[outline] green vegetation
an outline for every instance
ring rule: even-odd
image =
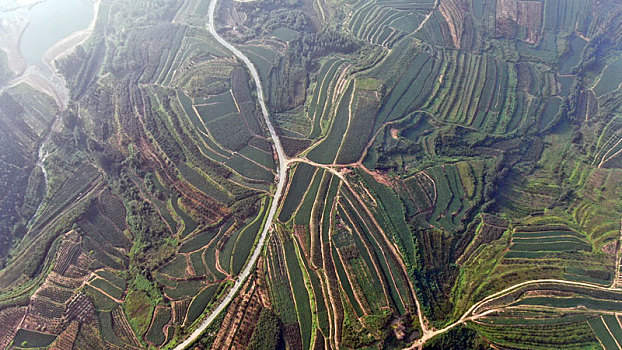
[[[123,291],[107,281],[103,279],[99,278],[96,279],[90,282],[91,285],[105,292],[109,295],[117,299],[121,298],[123,294]]]
[[[192,324],[203,312],[208,305],[211,300],[216,294],[220,286],[217,284],[208,286],[197,294],[190,304],[186,318],[186,324]]]
[[[16,347],[25,348],[42,348],[46,347],[53,342],[56,338],[56,336],[48,334],[22,329],[19,329],[13,339],[13,341]]]
[[[396,349],[421,345],[425,348],[614,348],[622,344],[620,322],[620,220],[622,216],[622,4],[618,1],[572,0],[519,1],[409,0],[306,1],[296,0],[217,1],[214,25],[221,36],[248,57],[258,71],[266,106],[260,105],[252,70],[214,38],[206,25],[211,0],[109,1],[101,3],[91,35],[73,50],[54,61],[67,87],[45,72],[25,68],[24,83],[12,84],[13,52],[0,51],[0,318],[7,328],[0,336],[17,348],[45,348],[60,331],[59,346],[78,348],[172,348],[188,337],[239,277],[254,248],[261,254],[227,308],[195,343],[198,347],[321,349],[331,347]],[[287,174],[276,173],[276,156],[287,153]],[[15,40],[7,29],[1,38],[8,51]],[[264,247],[255,247],[262,227],[268,232]],[[86,310],[84,316],[58,323],[77,310]],[[285,189],[280,198],[274,198],[277,182]],[[265,222],[270,209],[276,209],[274,222]],[[262,107],[267,107],[269,123],[264,119]],[[34,322],[38,328],[17,329]],[[432,330],[448,330],[429,338]],[[8,30],[18,22],[5,20]]]
[[[181,300],[196,295],[201,290],[204,285],[203,281],[197,280],[182,280],[180,281],[175,281],[176,286],[172,288],[168,287],[164,287],[164,291],[167,296],[174,300]]]
[[[304,278],[297,260],[293,240],[284,242],[285,259],[290,278],[291,286],[294,296],[298,317],[301,327],[303,348],[308,348],[310,343],[312,320],[309,301],[309,296],[305,284]]]
[[[270,201],[266,199],[261,202],[261,207],[258,214],[253,221],[248,224],[240,233],[235,244],[231,259],[231,267],[234,274],[239,274],[244,266],[254,246],[258,236],[265,223],[265,217],[270,206]]]
[[[296,168],[293,175],[288,193],[283,202],[282,208],[279,215],[279,220],[283,222],[289,221],[293,214],[295,212],[306,193],[306,191],[312,180],[316,171],[313,167],[305,163],[301,163]]]
[[[605,349],[614,349],[618,347],[615,340],[610,332],[607,328],[603,319],[601,318],[594,318],[589,321],[589,324],[594,333]]]
[[[269,309],[262,309],[257,324],[248,344],[248,349],[259,350],[266,350],[273,349],[277,347],[280,335],[279,320],[276,314]]]
[[[157,308],[152,322],[149,331],[144,338],[156,345],[162,345],[166,339],[163,329],[164,325],[168,324],[171,319],[171,310],[168,308]]]
[[[144,335],[147,331],[152,318],[152,314],[154,309],[154,306],[147,293],[143,291],[131,291],[127,296],[123,305],[124,309],[131,324],[137,334]]]

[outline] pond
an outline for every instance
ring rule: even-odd
[[[35,65],[46,70],[42,61],[43,54],[56,43],[62,39],[77,31],[87,28],[94,15],[94,4],[92,0],[46,0],[29,8],[23,8],[8,12],[0,12],[0,18],[8,18],[17,16],[26,18],[29,23],[22,36],[20,46],[20,52],[29,64]]]

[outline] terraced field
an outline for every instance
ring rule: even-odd
[[[420,0],[270,1],[196,0],[136,1],[100,1],[90,37],[51,63],[67,84],[69,103],[54,105],[59,94],[15,71],[14,56],[0,54],[0,320],[0,348],[100,349],[183,348],[220,349],[497,348],[510,349],[593,348],[618,349],[622,344],[622,56],[622,3],[612,0]],[[2,34],[0,46],[18,40]]]

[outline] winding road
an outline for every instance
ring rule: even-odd
[[[491,313],[497,312],[503,309],[504,307],[489,309],[481,313],[474,313],[478,308],[486,303],[507,295],[517,290],[522,287],[535,284],[544,284],[548,283],[583,287],[590,288],[602,291],[622,291],[622,289],[618,288],[613,285],[609,287],[589,283],[555,279],[539,279],[526,281],[513,285],[486,297],[473,305],[462,315],[462,317],[453,323],[439,330],[429,329],[424,328],[424,333],[421,338],[415,341],[411,346],[406,348],[408,350],[412,350],[420,348],[427,341],[436,336],[444,333],[457,326],[467,322],[472,321],[485,316]]]
[[[218,34],[215,28],[214,15],[217,3],[217,0],[211,0],[208,12],[208,29],[211,35],[222,45],[230,51],[246,65],[250,72],[255,83],[257,91],[257,95],[265,122],[267,126],[277,154],[278,162],[276,191],[264,226],[256,246],[249,260],[240,275],[236,278],[236,282],[226,295],[204,320],[197,329],[188,336],[188,338],[174,348],[176,350],[182,350],[188,348],[227,307],[236,295],[253,270],[260,255],[276,213],[282,195],[285,187],[287,176],[287,158],[283,149],[279,138],[270,120],[268,111],[264,100],[264,96],[261,81],[258,72],[253,64],[248,57]]]
[[[192,343],[198,339],[211,324],[228,306],[252,272],[259,257],[270,230],[281,198],[286,184],[288,163],[305,162],[315,166],[322,166],[341,178],[343,174],[329,166],[320,165],[303,158],[288,159],[283,149],[279,138],[270,120],[269,114],[265,103],[262,85],[258,72],[248,57],[218,34],[215,28],[214,15],[218,0],[211,0],[208,12],[208,29],[211,35],[222,45],[230,51],[247,66],[256,85],[257,95],[264,119],[274,144],[278,159],[277,180],[277,185],[266,222],[252,255],[234,284],[227,294],[207,316],[196,330],[189,335],[185,340],[173,349],[178,350],[183,350],[188,348]],[[616,279],[610,288],[586,283],[552,279],[540,279],[527,281],[511,286],[499,292],[493,294],[472,305],[457,321],[439,330],[428,327],[416,296],[418,318],[421,324],[423,332],[422,337],[413,343],[408,349],[420,348],[426,341],[455,327],[466,322],[485,316],[492,312],[499,311],[495,309],[487,310],[479,314],[475,313],[477,308],[490,301],[508,294],[524,286],[541,283],[554,283],[588,287],[603,290],[619,290]],[[618,251],[616,266],[619,266],[622,252]],[[431,12],[417,29],[418,31],[430,17]],[[438,8],[439,0],[434,3]],[[622,238],[622,227],[620,233]]]

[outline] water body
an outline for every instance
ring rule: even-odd
[[[27,19],[29,23],[22,36],[20,44],[20,51],[22,55],[28,63],[36,66],[46,71],[48,70],[42,60],[43,53],[49,49],[57,42],[75,32],[84,29],[88,27],[94,15],[94,6],[92,0],[47,0],[28,8],[23,8],[8,12],[0,12],[0,18],[22,17]]]

